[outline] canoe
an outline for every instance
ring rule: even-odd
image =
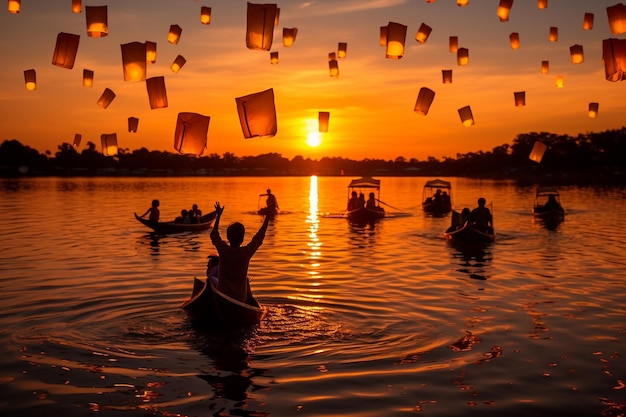
[[[186,232],[197,232],[207,230],[211,227],[216,217],[216,212],[214,211],[203,216],[201,223],[191,223],[189,224],[173,222],[152,222],[144,218],[139,217],[135,212],[135,217],[139,222],[152,229],[154,232],[162,234],[172,234]]]
[[[423,189],[422,206],[425,213],[435,216],[442,216],[448,214],[452,209],[452,187],[450,182],[439,179],[434,179],[426,182]],[[440,196],[436,198],[435,196],[438,190],[440,192]]]
[[[532,211],[534,217],[547,220],[563,220],[565,214],[565,210],[561,205],[559,192],[555,187],[541,186],[537,188],[535,195],[535,199]]]
[[[356,223],[368,223],[385,217],[385,209],[379,206],[380,188],[380,180],[365,176],[361,178],[352,180],[348,186],[348,210],[346,211],[346,215],[349,220]],[[354,191],[358,194],[372,193],[375,195],[376,205],[369,209],[363,200],[359,203],[351,203],[351,196]]]
[[[382,207],[378,207],[375,209],[370,209],[365,207],[361,207],[356,209],[345,212],[349,220],[355,223],[366,223],[374,221],[381,219],[385,217],[385,212]]]
[[[455,210],[452,213],[452,219],[451,226],[444,232],[444,236],[449,240],[455,242],[459,242],[471,244],[472,243],[486,243],[494,241],[496,236],[494,230],[487,231],[478,229],[468,222],[460,223],[461,214]]]
[[[215,327],[230,328],[239,328],[259,324],[265,314],[266,309],[249,293],[248,303],[244,303],[233,298],[219,291],[213,284],[211,280],[202,281],[195,276],[193,290],[190,298],[184,302],[181,306],[187,313],[191,321],[200,324],[207,324]]]

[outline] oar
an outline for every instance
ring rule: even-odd
[[[376,199],[376,201],[389,207],[395,210],[402,211],[403,211],[403,210],[390,205],[378,199]]]

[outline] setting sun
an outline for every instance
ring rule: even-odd
[[[319,132],[310,132],[307,137],[307,144],[311,147],[318,147],[321,143],[321,136]]]

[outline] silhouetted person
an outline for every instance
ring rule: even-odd
[[[348,202],[347,211],[351,211],[359,207],[359,199],[356,191],[352,191],[350,199],[349,198]]]
[[[267,210],[271,212],[271,213],[275,213],[277,212],[279,208],[275,194],[272,194],[271,189],[266,189],[267,193],[266,204]],[[273,209],[271,211],[270,209],[273,205]]]
[[[554,195],[549,195],[548,198],[547,202],[545,203],[543,207],[543,211],[562,210],[561,206]]]
[[[186,209],[182,209],[181,211],[181,215],[177,217],[176,217],[174,221],[177,223],[186,224],[184,223],[189,223],[188,211]]]
[[[365,206],[369,209],[377,209],[376,199],[375,198],[375,194],[372,192],[370,192],[368,196],[368,199]]]
[[[149,216],[148,220],[151,222],[157,222],[159,221],[160,213],[159,207],[160,203],[159,200],[155,199],[152,203],[151,207],[142,215],[139,217],[144,217],[149,214]]]
[[[468,218],[469,222],[478,229],[484,231],[491,231],[493,226],[492,223],[492,216],[490,211],[486,206],[485,208],[486,200],[482,197],[478,199],[478,205],[470,214]]]

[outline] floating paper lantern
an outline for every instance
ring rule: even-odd
[[[606,80],[615,82],[625,80],[626,78],[626,39],[620,39],[610,38],[608,39],[604,39],[602,44],[603,48],[603,59],[605,70]]]
[[[550,27],[549,32],[549,41],[552,42],[557,42],[558,40],[558,27]]]
[[[178,114],[174,140],[174,147],[180,154],[188,154],[200,156],[206,148],[207,142],[210,117],[201,114],[189,112],[180,112]]]
[[[278,27],[279,26],[280,8],[277,7],[276,9],[276,13],[274,21],[274,27]]]
[[[584,58],[583,47],[582,45],[575,44],[577,45],[572,45],[570,48],[570,52],[571,60],[573,64],[579,64],[584,62]]]
[[[167,40],[170,44],[176,45],[179,43],[181,34],[182,34],[182,29],[179,25],[175,24],[171,25],[168,33]]]
[[[510,9],[511,9],[513,2],[513,0],[500,0],[499,5],[497,10],[497,14],[500,20],[500,21],[505,22],[509,20]]]
[[[81,36],[62,32],[58,34],[52,60],[52,64],[63,68],[71,69],[73,68],[79,44],[80,37]]]
[[[82,139],[82,135],[77,133],[78,134],[75,134],[73,142],[73,146],[77,148],[78,146],[79,148]]]
[[[380,29],[380,35],[379,42],[380,46],[386,47],[387,43],[387,35],[388,27],[386,26],[381,26]]]
[[[121,49],[123,69],[124,81],[144,81],[146,78],[146,47],[145,43],[137,42],[130,42],[132,43],[121,44]]]
[[[128,118],[128,132],[132,132],[135,133],[137,132],[139,119],[131,116],[131,117]]]
[[[157,50],[157,46],[156,42],[148,41],[145,42],[146,50],[146,62],[149,63],[156,63]]]
[[[427,115],[430,107],[434,99],[435,95],[434,91],[426,87],[422,87],[419,92],[414,108],[414,112],[420,115]]]
[[[186,62],[186,60],[182,55],[178,55],[173,62],[170,67],[173,72],[176,73],[183,67]]]
[[[270,63],[273,64],[278,64],[279,62],[279,52],[275,51],[270,53]]]
[[[329,121],[330,113],[325,111],[320,111],[318,114],[318,129],[320,133],[324,133],[328,132],[329,125]]]
[[[386,58],[391,59],[400,59],[403,57],[406,37],[407,26],[397,23],[393,22],[389,22],[387,27],[386,34],[385,42],[386,48]]]
[[[111,103],[116,96],[114,92],[108,88],[105,88],[104,92],[102,94],[99,99],[98,98],[97,104],[104,109],[106,109]]]
[[[338,45],[337,57],[343,59],[341,58],[345,58],[347,54],[347,43],[345,42],[339,42]]]
[[[33,69],[29,69],[24,71],[25,87],[27,90],[32,91],[36,89],[36,71]]]
[[[458,109],[458,112],[463,126],[468,127],[473,125],[474,124],[474,120],[473,115],[471,109],[469,105]]]
[[[329,60],[329,72],[331,77],[339,77],[339,74],[338,61],[335,59],[331,60]]]
[[[86,17],[87,33],[89,37],[99,38],[104,37],[108,35],[108,13],[107,6],[86,6]]]
[[[626,6],[621,3],[619,3],[612,6],[606,8],[609,25],[612,34],[620,34],[626,32]]]
[[[200,22],[205,25],[209,25],[211,20],[211,7],[203,6],[201,7]]]
[[[248,49],[257,50],[264,50],[269,51],[272,47],[274,26],[278,21],[278,9],[276,4],[255,4],[247,2],[247,9],[246,44]]]
[[[8,12],[13,14],[17,14],[20,13],[21,9],[21,0],[9,0],[8,3]]]
[[[417,33],[416,32],[415,40],[420,43],[425,43],[427,40],[432,30],[432,28],[424,23],[421,23]]]
[[[546,9],[548,6],[548,0],[538,0],[537,6],[539,10]]]
[[[151,109],[164,108],[168,107],[168,104],[166,88],[164,78],[163,76],[159,76],[146,79],[146,84],[148,95],[150,105]]]
[[[586,30],[592,30],[593,28],[594,18],[594,14],[592,13],[586,13],[584,14],[583,25],[583,29]]]
[[[283,46],[286,47],[291,47],[295,41],[297,34],[297,28],[283,28]]]
[[[434,0],[425,0],[427,4],[428,3],[433,3],[436,1]]]
[[[105,156],[116,156],[118,152],[117,136],[115,132],[111,134],[102,134],[101,139],[102,151]]]
[[[541,73],[543,74],[547,74],[549,71],[549,61],[545,60],[541,62]]]
[[[458,49],[458,37],[456,36],[450,36],[449,39],[449,51],[452,53],[456,53]]]
[[[452,82],[452,77],[453,73],[451,69],[447,70],[442,70],[442,82],[445,84],[451,84]]]
[[[540,163],[542,159],[547,148],[547,147],[543,142],[537,141],[534,144],[532,149],[529,155],[529,159],[535,162]]]
[[[82,9],[82,0],[72,0],[72,12],[76,14],[81,13]]]
[[[273,88],[264,91],[237,98],[236,99],[237,109],[244,137],[246,138],[275,136],[277,132],[277,122]]]
[[[469,64],[469,50],[466,48],[459,48],[457,51],[457,64],[460,66],[465,66]]]
[[[510,40],[510,44],[511,48],[515,50],[520,48],[520,44],[519,33],[515,32],[514,32],[509,35]]]
[[[329,61],[333,60],[337,60],[337,56],[335,52],[332,52],[328,53],[328,59]]]
[[[87,69],[83,69],[83,76],[82,85],[86,87],[92,87],[93,85],[94,71]]]
[[[556,84],[557,88],[563,88],[564,86],[564,77],[561,75],[557,75],[556,80]]]
[[[588,105],[588,117],[591,118],[597,118],[599,107],[599,103],[597,102],[590,102]]]
[[[469,0],[457,0],[457,6],[461,7],[465,6],[469,4]]]
[[[514,92],[514,102],[516,107],[526,106],[525,95],[525,91],[517,91],[519,92]]]

